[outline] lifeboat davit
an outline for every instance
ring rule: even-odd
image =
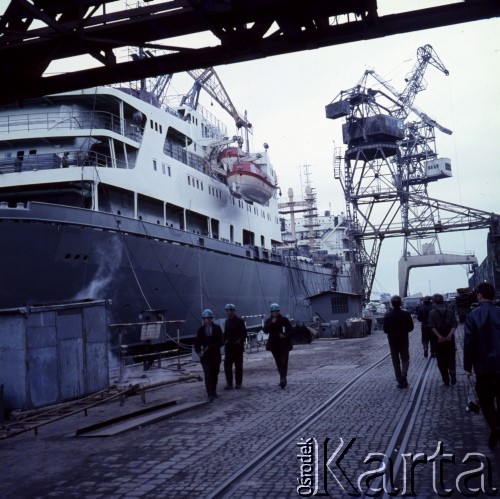
[[[234,196],[239,197],[247,201],[262,204],[266,203],[272,196],[276,188],[271,178],[259,166],[252,162],[241,161],[234,164],[227,176],[227,181],[231,191]]]

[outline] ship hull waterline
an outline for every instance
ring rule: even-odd
[[[329,288],[330,275],[327,269],[296,261],[281,260],[256,248],[249,249],[163,226],[89,210],[29,202],[25,207],[0,208],[1,259],[3,263],[0,269],[0,309],[20,307],[29,305],[90,299],[111,299],[111,322],[116,323],[139,322],[148,310],[164,310],[165,320],[182,321],[179,334],[184,338],[193,337],[200,322],[201,309],[211,308],[217,317],[224,318],[224,305],[228,302],[236,302],[239,315],[257,316],[267,315],[269,302],[279,302],[284,313],[299,321],[307,322],[312,319],[312,313],[306,297]],[[260,319],[254,316],[248,323],[258,323]],[[118,338],[111,340],[117,345]]]

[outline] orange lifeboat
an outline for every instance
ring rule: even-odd
[[[249,202],[256,202],[260,204],[266,203],[272,196],[276,188],[268,174],[262,170],[259,166],[252,162],[247,161],[235,162],[227,175],[227,182],[232,193],[236,197],[240,197]]]
[[[217,161],[223,165],[226,171],[230,171],[233,166],[236,161],[237,163],[239,159],[244,157],[245,155],[240,147],[226,147],[218,154]]]

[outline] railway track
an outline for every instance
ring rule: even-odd
[[[0,439],[9,438],[26,432],[33,431],[37,436],[39,428],[82,412],[86,414],[92,408],[103,403],[126,396],[138,389],[136,386],[123,390],[119,390],[114,386],[111,387],[103,390],[84,398],[58,405],[20,415],[19,419],[8,422],[0,427]]]
[[[391,365],[390,354],[385,353],[355,377],[345,384],[330,397],[316,407],[312,408],[306,417],[282,434],[273,439],[272,443],[256,455],[243,466],[230,475],[206,497],[210,499],[230,498],[240,496],[244,487],[266,467],[272,467],[272,461],[289,447],[291,442],[298,442],[299,438],[313,428],[315,423],[323,419],[328,418],[337,410],[341,410],[346,399],[357,393],[365,379],[373,375],[376,369]],[[397,415],[394,419],[396,423],[392,431],[392,436],[385,450],[385,455],[390,457],[394,464],[392,476],[396,477],[401,471],[402,460],[401,455],[405,453],[409,438],[413,429],[416,415],[419,411],[431,368],[432,362],[429,358],[417,372],[412,372],[412,378],[419,380],[412,387],[406,403],[399,408]],[[381,488],[382,477],[371,482],[371,489],[376,490]]]
[[[176,379],[152,384],[144,384],[138,383],[131,385],[126,388],[119,388],[115,385],[86,397],[49,407],[45,409],[41,409],[19,414],[16,419],[6,423],[0,426],[0,440],[16,436],[28,432],[33,431],[36,436],[40,428],[52,424],[80,413],[87,415],[89,410],[103,404],[118,400],[122,406],[128,396],[139,394],[143,405],[146,405],[146,392],[152,390],[172,384],[199,378],[198,376],[184,376]],[[141,409],[127,414],[128,419],[142,416],[145,410]],[[105,426],[105,421],[100,426]]]

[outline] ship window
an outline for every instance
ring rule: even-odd
[[[159,123],[155,122],[155,130],[158,131],[158,124]]]
[[[162,133],[162,126],[160,123],[159,128],[160,133]]]
[[[154,171],[157,171],[157,161],[155,160],[153,160],[153,167]]]
[[[171,168],[169,165],[167,168],[168,172],[168,176],[171,176]]]
[[[154,128],[154,126],[152,118],[150,121],[150,125],[153,130]]]
[[[199,185],[199,181],[197,178],[196,181],[196,186],[199,190],[200,187]]]
[[[200,182],[200,186],[202,191],[203,191],[203,182]]]
[[[36,155],[37,151],[38,150],[34,149],[29,151],[29,155]]]
[[[188,185],[191,185],[191,177],[189,176],[187,177],[188,181]]]
[[[162,164],[162,173],[165,174],[166,172],[166,166],[163,162]]]

